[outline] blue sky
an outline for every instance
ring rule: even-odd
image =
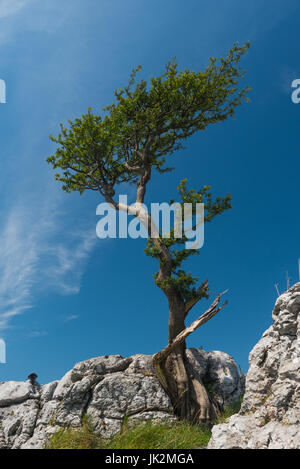
[[[59,378],[78,361],[105,354],[154,353],[167,344],[168,312],[166,300],[152,280],[156,267],[155,262],[143,254],[144,240],[99,240],[95,234],[97,204],[102,201],[96,194],[68,195],[62,192],[45,160],[55,150],[47,135],[58,133],[58,124],[82,114],[91,105],[96,111],[112,102],[114,89],[124,86],[133,67],[142,64],[144,77],[161,74],[166,63],[176,55],[180,68],[203,69],[211,56],[223,56],[236,40],[242,43],[250,39],[251,48],[242,62],[248,73],[245,81],[252,87],[251,102],[238,110],[237,118],[211,127],[205,132],[192,137],[184,150],[173,157],[177,169],[171,174],[156,176],[151,183],[147,201],[167,201],[175,195],[175,189],[180,179],[187,177],[191,186],[196,188],[209,183],[215,195],[232,194],[234,207],[205,228],[205,245],[188,266],[202,280],[208,276],[212,291],[217,293],[228,288],[228,307],[188,339],[188,346],[222,350],[232,355],[243,369],[247,370],[249,352],[271,322],[271,314],[276,296],[274,284],[278,282],[281,293],[285,290],[287,270],[293,283],[298,280],[299,236],[299,144],[300,106],[291,103],[291,81],[300,77],[298,34],[300,9],[298,1],[240,1],[159,0],[71,0],[0,0],[0,76],[7,84],[7,104],[0,104],[1,169],[0,206],[0,335],[7,342],[7,364],[0,364],[0,381],[25,379],[29,372],[36,371],[42,383]],[[188,322],[196,318],[205,307],[205,302],[189,316]]]

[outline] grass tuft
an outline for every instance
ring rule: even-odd
[[[149,421],[138,424],[132,427],[128,426],[128,416],[123,419],[121,432],[109,440],[104,440],[95,434],[86,416],[84,416],[81,428],[69,428],[61,429],[53,435],[45,449],[184,449],[203,448],[207,447],[211,434],[210,428],[204,425],[192,424],[186,421],[180,421],[169,423],[158,423]],[[241,406],[242,398],[224,409],[223,413],[217,418],[216,424],[223,423],[232,415],[238,412]]]
[[[243,398],[241,396],[241,398],[234,402],[228,406],[224,407],[224,408],[221,414],[217,419],[216,423],[215,424],[225,423],[228,419],[228,418],[237,413],[238,413],[241,407],[242,402]]]
[[[188,422],[180,421],[173,423],[153,423],[149,421],[127,429],[110,440],[106,447],[108,449],[188,449],[206,447],[211,436],[210,428],[198,425],[193,425]]]
[[[82,427],[78,428],[71,427],[67,428],[63,428],[59,430],[51,436],[50,440],[46,446],[46,449],[102,449],[102,443],[100,437],[93,433],[93,431],[90,425],[85,418],[82,423]]]
[[[123,431],[107,441],[103,440],[98,436],[94,434],[90,426],[85,424],[80,428],[67,428],[61,429],[52,436],[45,449],[188,449],[206,447],[211,436],[210,428],[198,425],[193,425],[187,422],[181,421],[173,423],[153,423],[149,421],[130,428],[123,426]]]

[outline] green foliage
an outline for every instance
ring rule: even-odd
[[[114,195],[114,186],[123,182],[136,182],[139,174],[148,166],[161,172],[171,169],[163,167],[167,157],[183,146],[184,140],[199,130],[205,130],[207,126],[234,116],[235,108],[245,100],[249,87],[239,88],[239,80],[243,77],[245,72],[239,65],[240,59],[249,47],[248,42],[245,46],[234,45],[226,57],[218,62],[216,58],[210,58],[210,63],[204,71],[197,72],[189,70],[179,71],[174,60],[167,65],[165,73],[158,77],[151,77],[149,86],[144,79],[135,84],[136,74],[141,70],[139,66],[132,74],[129,84],[126,88],[115,91],[116,102],[104,109],[106,116],[93,115],[91,108],[84,116],[69,121],[69,128],[61,124],[61,133],[56,137],[50,136],[51,140],[58,145],[58,150],[46,160],[58,171],[55,176],[62,184],[62,188],[68,192],[77,191],[81,193],[87,189],[96,190],[108,197]]]
[[[105,190],[109,194],[114,195],[114,185],[124,182],[129,182],[134,179],[125,175],[122,163],[122,158],[117,156],[116,149],[116,138],[111,134],[108,120],[103,121],[101,117],[93,114],[90,108],[87,113],[80,118],[77,118],[73,121],[69,119],[69,129],[60,123],[61,133],[56,137],[50,136],[51,140],[59,145],[55,154],[47,158],[47,162],[52,164],[53,168],[64,170],[61,172],[56,172],[55,179],[63,183],[62,189],[68,192],[75,191],[84,192],[85,189],[98,190]]]
[[[175,60],[167,64],[165,71],[160,77],[151,77],[149,84],[144,80],[136,82],[137,75],[141,69],[140,65],[132,72],[128,86],[115,92],[115,102],[103,109],[103,116],[93,114],[91,107],[81,118],[69,121],[69,127],[60,124],[62,130],[57,137],[50,136],[51,140],[58,145],[55,153],[46,159],[56,171],[55,176],[66,192],[79,191],[81,195],[87,189],[97,191],[118,210],[118,205],[113,199],[117,185],[124,183],[138,184],[137,202],[144,202],[145,191],[153,170],[160,172],[171,171],[170,166],[165,166],[167,159],[177,150],[183,148],[184,141],[196,132],[205,130],[208,125],[218,123],[234,116],[236,107],[247,100],[248,86],[241,88],[240,83],[245,74],[240,65],[240,60],[250,46],[248,42],[244,46],[234,45],[225,58],[211,58],[205,71],[179,70]],[[191,255],[198,254],[199,250],[185,249],[186,237],[176,238],[173,227],[168,238],[160,238],[157,245],[150,238],[145,251],[148,256],[158,258],[162,272],[163,263],[170,260],[166,252],[170,251],[171,265],[163,279],[155,274],[155,282],[165,292],[172,285],[180,294],[183,300],[192,300],[207,296],[206,292],[197,290],[196,286],[198,279],[181,268],[183,262]],[[231,196],[213,199],[209,187],[205,186],[198,191],[187,190],[185,178],[178,187],[181,207],[186,201],[191,203],[204,202],[206,211],[205,221],[210,222],[214,217],[231,207]],[[159,255],[158,248],[163,247]]]
[[[157,272],[154,277],[156,284],[164,291],[168,286],[173,285],[179,290],[183,299],[188,300],[196,298],[200,299],[199,294],[203,297],[208,297],[206,292],[198,292],[196,286],[199,279],[184,271],[181,267],[182,263],[190,256],[200,254],[199,249],[187,249],[183,246],[188,240],[184,233],[182,237],[175,237],[175,229],[171,229],[168,237],[163,237],[163,233],[160,233],[162,242],[168,247],[172,260],[171,275],[163,281],[159,280],[159,273]],[[192,204],[192,210],[190,216],[190,220],[192,228],[196,228],[196,203],[204,203],[205,213],[204,221],[209,222],[215,217],[231,207],[231,195],[229,194],[223,198],[217,197],[214,201],[211,194],[209,186],[205,186],[201,189],[197,191],[193,189],[187,190],[187,179],[183,179],[177,188],[179,195],[179,201],[176,202],[181,209],[181,219],[176,221],[183,224],[184,204],[188,203]],[[158,259],[161,267],[164,261],[160,259],[159,252],[152,239],[148,238],[145,251],[146,255]],[[170,204],[175,202],[171,199]]]

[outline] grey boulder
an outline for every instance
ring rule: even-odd
[[[125,415],[129,425],[150,420],[160,422],[176,420],[170,399],[160,384],[154,372],[152,364],[152,356],[138,354],[127,358],[118,355],[98,357],[78,363],[61,380],[44,385],[38,399],[29,399],[25,387],[25,383],[1,383],[0,388],[0,397],[2,394],[2,404],[0,408],[0,448],[15,449],[39,449],[44,448],[51,435],[61,428],[70,427],[81,427],[83,416],[87,415],[96,433],[103,438],[108,438],[120,432]],[[207,352],[196,348],[187,350],[187,356],[192,373],[199,376],[210,389],[216,400],[226,405],[242,395],[243,389],[243,378],[239,375],[234,360],[227,354],[220,352]]]
[[[251,449],[300,449],[300,323],[300,284],[299,282],[277,299],[272,317],[274,322],[262,337],[251,352],[249,357],[250,367],[246,377],[245,394],[240,412],[229,419],[227,423],[214,426],[208,448],[219,449],[244,448]]]

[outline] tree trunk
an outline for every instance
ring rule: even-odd
[[[195,377],[186,357],[186,348],[185,339],[164,359],[154,364],[161,383],[170,397],[175,413],[179,418],[187,420],[193,423],[211,423],[219,411],[217,404],[211,400],[200,377]],[[177,290],[173,291],[168,295],[169,303],[169,345],[186,329],[184,321],[186,314],[185,304]]]

